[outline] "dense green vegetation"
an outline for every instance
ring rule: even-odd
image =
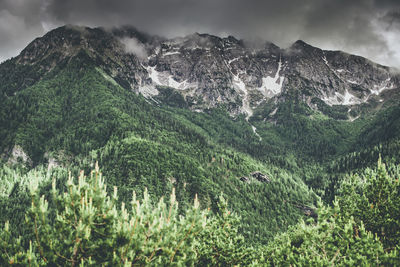
[[[119,86],[106,74],[95,66],[91,59],[83,51],[77,57],[72,59],[67,66],[56,70],[34,85],[23,90],[5,101],[5,105],[1,107],[4,123],[13,123],[15,127],[2,129],[2,150],[10,149],[17,143],[32,160],[32,165],[27,168],[46,166],[48,160],[52,158],[69,169],[72,164],[89,171],[91,163],[98,160],[107,176],[107,183],[118,186],[121,193],[121,201],[128,201],[132,189],[140,194],[147,188],[151,196],[156,199],[164,195],[175,186],[177,190],[177,198],[182,204],[183,209],[197,193],[202,206],[215,211],[218,197],[223,192],[229,201],[231,208],[242,215],[243,220],[240,231],[254,243],[264,243],[278,232],[297,222],[304,214],[292,203],[313,206],[318,198],[304,183],[299,175],[284,170],[266,161],[257,160],[257,152],[249,152],[257,146],[258,139],[253,133],[249,124],[242,118],[233,121],[224,110],[213,110],[203,113],[194,113],[189,110],[166,106],[157,107],[143,98]],[[252,171],[260,171],[272,178],[272,183],[264,183],[254,180],[247,184],[238,179],[243,176],[249,176]],[[12,198],[24,198],[18,194],[12,194],[7,201],[17,201]],[[253,144],[248,144],[246,139],[253,140]],[[5,221],[8,216],[3,216],[0,221]],[[273,220],[265,220],[268,215]]]
[[[348,177],[343,184],[340,195],[331,208],[321,204],[317,210],[318,218],[300,222],[265,245],[255,247],[248,244],[239,232],[241,219],[238,215],[229,211],[226,201],[221,196],[215,214],[201,208],[197,198],[180,215],[174,188],[167,204],[162,197],[156,204],[151,199],[146,189],[143,194],[143,198],[138,199],[134,191],[129,202],[119,204],[117,187],[113,188],[112,193],[108,193],[104,179],[97,165],[87,178],[82,170],[77,180],[70,175],[63,184],[58,183],[55,175],[50,182],[46,177],[29,175],[29,184],[25,184],[25,189],[30,196],[30,207],[26,212],[27,235],[19,236],[12,232],[10,224],[6,222],[0,233],[0,264],[5,265],[29,266],[56,265],[109,265],[120,266],[143,265],[190,265],[212,266],[255,265],[275,266],[280,265],[313,265],[324,266],[335,265],[346,266],[359,264],[364,265],[400,265],[399,248],[400,220],[398,216],[400,209],[399,183],[400,165],[390,166],[391,175],[382,163],[378,162],[378,167],[374,170],[368,169],[360,176],[356,175]],[[51,193],[42,196],[40,188],[51,183]]]
[[[339,193],[332,207],[319,206],[317,222],[310,221],[301,223],[290,229],[285,233],[278,236],[267,248],[270,254],[269,261],[275,265],[290,264],[327,266],[337,263],[344,266],[355,265],[384,265],[395,266],[399,264],[400,258],[398,250],[400,244],[399,233],[400,225],[399,210],[400,184],[398,179],[400,172],[399,165],[390,165],[386,167],[379,159],[377,169],[365,169],[362,173],[349,176],[341,183]]]
[[[399,166],[398,108],[393,104],[378,111],[374,110],[353,122],[346,120],[347,110],[342,107],[330,107],[316,101],[321,111],[312,110],[302,102],[296,92],[288,93],[286,101],[278,104],[275,115],[267,120],[266,115],[271,112],[271,102],[259,108],[248,122],[243,116],[231,117],[223,107],[193,113],[181,93],[162,87],[155,103],[121,86],[96,64],[87,51],[82,50],[76,56],[64,61],[47,72],[41,66],[47,62],[24,66],[11,59],[0,66],[0,129],[0,224],[5,225],[0,234],[1,265],[16,264],[105,265],[267,265],[312,264],[316,265],[399,264]],[[257,171],[268,177],[268,181],[259,181],[251,175]],[[94,162],[100,163],[105,179],[101,178],[97,167],[91,172]],[[365,169],[375,166],[380,155],[388,167],[379,162],[377,170]],[[256,127],[259,137],[252,130],[252,125]],[[83,169],[77,180],[72,178]],[[86,179],[83,173],[92,174]]]

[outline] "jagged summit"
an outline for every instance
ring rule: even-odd
[[[313,109],[322,109],[326,106],[342,105],[347,106],[360,105],[369,101],[383,102],[388,98],[383,92],[399,88],[399,78],[388,68],[374,63],[361,57],[349,55],[339,51],[327,51],[311,46],[300,39],[287,49],[282,49],[271,43],[266,43],[257,49],[232,36],[222,38],[204,33],[169,39],[142,33],[132,26],[110,29],[66,25],[49,32],[28,45],[15,60],[20,64],[39,64],[43,70],[49,71],[76,56],[82,51],[90,56],[97,66],[124,88],[132,90],[157,103],[161,92],[169,87],[177,91],[184,99],[190,108],[199,111],[221,105],[227,106],[232,115],[244,113],[249,119],[257,108],[271,102],[276,103],[282,102],[295,92],[298,98]]]
[[[300,40],[295,41],[292,45],[292,46],[299,47],[314,47],[310,45],[304,41],[299,39]]]

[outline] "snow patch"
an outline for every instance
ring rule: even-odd
[[[269,115],[271,116],[275,115],[278,109],[277,106]]]
[[[242,92],[243,97],[242,102],[242,110],[247,114],[246,118],[246,122],[253,114],[253,112],[250,106],[250,103],[248,91],[245,84],[241,78],[240,79],[240,74],[245,74],[245,71],[242,70],[237,72],[239,73],[236,75],[233,73],[229,63],[228,65],[225,59],[224,61],[228,68],[233,78],[232,83],[233,87],[238,90]]]
[[[352,122],[356,120],[361,116],[359,115],[355,117],[351,117],[349,114],[349,121]]]
[[[355,103],[359,103],[359,99],[355,96],[351,94],[348,90],[346,90],[344,95],[343,98],[343,104],[346,105],[350,105],[354,103],[355,105]]]
[[[233,75],[232,73],[233,77],[233,83],[234,87],[242,91],[243,95],[242,107],[245,112],[246,114],[247,112],[246,120],[247,120],[252,116],[253,112],[250,106],[250,104],[248,92],[246,89],[245,83],[243,81],[239,76],[240,75]]]
[[[172,75],[168,77],[168,85],[171,87],[179,89],[184,88],[185,86],[186,81],[180,82],[176,81],[172,76]]]
[[[360,99],[353,95],[347,90],[344,93],[344,94],[337,92],[332,96],[326,96],[323,98],[322,99],[325,103],[331,106],[334,105],[351,105],[360,104],[362,101]]]
[[[323,60],[325,64],[329,66],[328,62],[325,55],[324,57],[323,55],[322,60]]]
[[[258,129],[253,125],[251,125],[251,127],[254,133],[259,139],[259,141],[262,141],[262,139],[260,135],[258,134],[256,130]]]
[[[279,75],[280,72],[282,68],[282,63],[280,58],[278,65],[278,68],[276,73],[274,77],[267,76],[262,78],[262,85],[258,90],[262,92],[264,96],[272,97],[280,93],[281,93],[284,79],[284,77]]]
[[[241,78],[237,75],[234,75],[233,78],[233,82],[236,87],[243,92],[245,92],[247,95],[247,92],[245,88],[245,84]]]
[[[232,64],[231,63],[240,59],[240,57],[235,58],[233,59],[228,61],[228,64]]]
[[[171,51],[173,52],[168,52],[163,54],[164,57],[167,56],[179,54],[181,53],[178,51]]]
[[[382,91],[387,90],[394,89],[395,87],[393,83],[390,83],[391,79],[390,77],[383,82],[379,85],[374,85],[373,89],[370,89],[370,94],[365,98],[364,102],[367,102],[372,95],[379,95]],[[383,99],[380,99],[379,102],[383,102]]]
[[[361,99],[353,95],[347,90],[342,94],[338,92],[335,92],[333,96],[329,96],[325,95],[321,100],[322,100],[327,104],[331,106],[332,105],[352,105],[359,104],[367,102],[372,95],[378,95],[383,92],[381,91],[393,89],[395,87],[393,83],[391,83],[391,78],[388,78],[380,84],[376,85],[375,84],[371,90],[370,88],[370,94],[366,96]],[[346,81],[350,83],[359,85],[359,83],[353,80],[348,80]],[[380,99],[379,102],[383,102],[383,99]]]
[[[152,67],[151,68],[150,66],[146,68],[148,72],[150,77],[155,84],[159,85],[163,85],[160,80],[159,77],[159,72],[155,70],[156,66]]]
[[[184,90],[190,88],[196,87],[198,85],[195,83],[191,83],[186,80],[181,82],[176,81],[174,77],[170,74],[167,72],[159,72],[155,70],[156,66],[152,67],[148,66],[149,67],[145,67],[147,71],[149,74],[149,76],[156,85],[162,86],[166,86],[181,90]]]
[[[359,85],[359,83],[357,81],[353,80],[347,80],[347,82],[350,82],[348,83]]]
[[[386,79],[381,85],[375,85],[373,89],[369,90],[371,91],[371,94],[379,95],[382,91],[389,89],[393,89],[393,85],[392,85],[389,83],[391,79],[392,78],[390,78]]]
[[[147,85],[139,87],[139,92],[146,98],[150,98],[159,94],[159,92],[154,86],[150,85]]]

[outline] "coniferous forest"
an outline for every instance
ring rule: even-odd
[[[378,110],[363,104],[360,118],[353,121],[339,119],[347,113],[336,106],[314,110],[299,99],[299,91],[288,91],[284,102],[280,102],[273,121],[263,119],[271,109],[269,102],[257,108],[248,120],[243,114],[232,116],[224,104],[197,112],[190,110],[182,96],[170,88],[159,88],[162,93],[157,101],[152,101],[124,87],[101,68],[89,50],[81,49],[76,56],[61,61],[49,71],[42,68],[53,61],[46,56],[40,64],[23,65],[12,59],[0,65],[0,253],[0,266],[337,266],[400,266],[400,165],[399,105],[394,99]],[[257,136],[251,127],[257,127]]]

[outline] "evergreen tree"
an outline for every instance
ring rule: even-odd
[[[194,204],[186,210],[184,216],[178,214],[178,204],[173,190],[168,205],[161,199],[155,206],[151,203],[148,193],[145,192],[142,201],[137,200],[134,192],[129,208],[123,203],[118,209],[117,200],[117,188],[110,197],[107,192],[103,177],[96,166],[89,179],[81,172],[77,184],[71,175],[66,184],[66,192],[60,192],[56,187],[56,182],[53,180],[52,197],[50,201],[38,195],[37,181],[32,182],[30,188],[32,203],[26,217],[27,223],[31,225],[35,237],[28,251],[24,251],[19,245],[19,239],[11,239],[7,223],[1,234],[2,262],[20,264],[74,266],[80,264],[97,266],[101,265],[116,266],[145,265],[162,266],[173,265],[194,265],[196,259],[195,238],[204,228],[206,224],[206,212],[200,210],[197,198]]]
[[[357,174],[349,176],[342,184],[340,190],[338,200],[343,213],[354,216],[357,222],[363,222],[367,230],[379,236],[379,237],[387,249],[393,249],[400,246],[400,184],[399,180],[400,172],[400,166],[389,166],[391,173],[387,170],[386,165],[379,159],[377,168],[375,170],[371,169],[367,169],[360,175]]]
[[[379,239],[365,229],[363,223],[357,224],[353,217],[349,217],[345,214],[341,213],[339,203],[335,202],[333,208],[320,206],[318,210],[318,218],[315,223],[311,218],[308,222],[303,222],[291,228],[285,233],[277,236],[274,240],[267,248],[265,253],[268,265],[277,266],[345,266],[396,265],[400,264],[397,250],[387,253]]]

